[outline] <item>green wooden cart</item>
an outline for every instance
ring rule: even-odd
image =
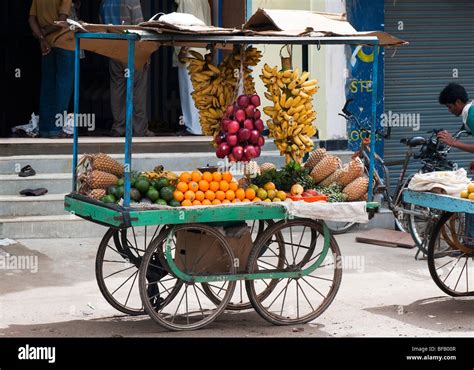
[[[134,315],[146,313],[159,324],[171,330],[189,330],[201,328],[209,324],[225,310],[240,310],[253,308],[264,318],[275,325],[290,325],[309,322],[323,313],[334,299],[341,283],[342,272],[339,247],[322,220],[291,218],[283,205],[267,206],[259,204],[232,207],[137,209],[130,206],[130,178],[132,133],[134,53],[136,41],[189,42],[254,44],[335,44],[370,45],[374,47],[373,118],[373,132],[375,132],[378,58],[379,49],[377,37],[275,37],[170,35],[143,32],[138,33],[76,33],[75,102],[75,117],[79,112],[79,83],[80,39],[128,40],[129,76],[127,90],[127,122],[125,152],[125,193],[123,206],[109,205],[94,201],[77,193],[77,180],[78,130],[75,124],[73,167],[73,192],[65,198],[65,209],[77,216],[109,228],[100,245],[96,260],[96,274],[99,287],[106,300],[114,307],[124,313]],[[243,257],[236,255],[235,236],[233,246],[227,232],[240,229],[249,231],[251,242]],[[368,212],[378,209],[375,203],[367,203]],[[373,179],[374,161],[372,157],[369,178]],[[372,135],[371,153],[375,153],[375,135]],[[372,200],[372,188],[368,197]]]

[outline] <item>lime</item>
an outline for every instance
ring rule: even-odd
[[[135,186],[136,189],[143,195],[145,195],[148,191],[150,187],[150,183],[147,179],[141,178],[139,178],[136,183]]]
[[[152,202],[156,202],[160,197],[160,193],[154,188],[152,187],[151,186],[146,195]]]
[[[119,198],[118,191],[118,187],[116,186],[110,186],[107,191],[108,196],[109,195],[113,195],[115,198]]]
[[[123,186],[119,186],[117,192],[117,197],[120,198],[118,199],[123,198],[125,191],[125,187]]]
[[[156,187],[159,191],[160,190],[165,187],[169,187],[170,186],[170,182],[167,178],[163,177],[156,180]]]
[[[102,202],[110,204],[108,203],[115,203],[116,201],[116,200],[115,196],[111,195],[108,195],[102,198]]]
[[[171,187],[164,187],[160,190],[160,194],[161,198],[167,202],[169,202],[174,199],[174,189]]]
[[[169,203],[169,206],[174,207],[180,207],[181,205],[182,204],[178,201],[173,199],[173,201],[172,199]]]
[[[256,193],[259,189],[259,187],[253,184],[252,184],[248,186],[250,187],[249,188],[253,189]]]
[[[161,206],[166,206],[168,205],[166,201],[162,199],[159,199],[154,203]]]
[[[117,185],[119,187],[124,186],[125,182],[126,181],[122,178],[118,180]]]
[[[130,197],[133,201],[138,202],[140,201],[142,197],[140,192],[137,189],[133,188],[132,188],[130,192]]]

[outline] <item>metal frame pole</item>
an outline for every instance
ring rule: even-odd
[[[75,63],[74,100],[74,128],[73,151],[73,159],[72,163],[73,179],[73,185],[72,192],[77,192],[77,176],[78,154],[78,135],[79,135],[77,122],[78,118],[79,110],[80,84],[80,39],[79,34],[75,34]]]
[[[379,52],[380,48],[378,44],[373,46],[374,54],[373,76],[372,91],[372,121],[371,134],[370,151],[369,180],[368,201],[371,202],[373,201],[373,183],[375,167],[375,151],[377,135],[377,110],[378,88],[378,70]]]
[[[131,176],[132,154],[131,148],[132,146],[133,128],[133,111],[134,89],[135,65],[135,39],[128,39],[128,66],[125,75],[127,79],[126,115],[126,129],[125,152],[125,184],[124,207],[130,207]]]

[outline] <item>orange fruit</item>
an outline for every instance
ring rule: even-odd
[[[197,192],[199,190],[199,186],[197,182],[191,181],[188,185],[189,190],[194,191],[192,192]]]
[[[229,204],[232,202],[230,200],[226,199],[225,198],[222,202],[222,204]]]
[[[222,174],[222,179],[228,182],[232,182],[233,178],[232,174],[230,172],[226,172]]]
[[[224,201],[222,200],[226,199],[226,193],[223,191],[220,190],[215,193],[216,197],[216,199],[221,200],[219,201]]]
[[[217,199],[216,198],[213,202],[212,200],[212,204],[215,205],[220,205],[221,203],[221,201]]]
[[[256,197],[255,197],[252,202],[262,202],[262,200],[260,198]]]
[[[186,200],[190,200],[191,202],[195,200],[195,194],[194,192],[189,190],[190,191],[185,192],[185,194],[184,195]]]
[[[200,201],[196,200],[192,202],[193,206],[201,206],[202,204]]]
[[[179,182],[177,186],[177,190],[183,193],[184,193],[189,190],[188,185],[186,182]]]
[[[176,201],[182,202],[184,199],[184,193],[178,190],[176,190],[173,194],[175,200],[178,200]]]
[[[236,198],[231,202],[234,203],[241,203],[242,201],[240,199]]]
[[[214,192],[210,190],[208,191],[206,191],[205,195],[207,200],[211,201],[212,202],[216,197],[215,192]]]
[[[213,181],[213,175],[209,172],[204,172],[202,176],[202,179],[208,182],[209,182]]]
[[[234,182],[230,182],[229,185],[229,189],[235,192],[237,191],[239,187],[238,183]]]
[[[221,190],[225,192],[228,190],[229,190],[229,183],[227,181],[223,180],[220,183],[220,190]]]
[[[179,181],[182,182],[188,183],[192,181],[192,177],[190,173],[186,172],[183,172],[180,176]]]
[[[236,197],[235,192],[231,190],[228,190],[226,193],[226,199],[230,201],[234,200]]]
[[[188,207],[192,206],[192,202],[189,200],[185,200],[180,204],[184,207]]]
[[[198,171],[193,171],[191,175],[192,181],[199,183],[202,179],[202,173]]]
[[[201,191],[197,191],[195,194],[195,196],[196,200],[201,202],[206,199],[205,194],[205,193]]]
[[[222,174],[220,172],[216,172],[211,176],[213,176],[213,180],[217,182],[223,181],[222,180]]]
[[[209,190],[209,186],[210,186],[208,181],[204,180],[201,180],[199,183],[199,190],[203,191],[204,192],[208,191]]]
[[[243,201],[242,199],[242,203],[247,203],[252,202],[248,199],[244,199]]]
[[[245,194],[246,198],[251,201],[255,199],[256,197],[256,191],[254,189],[250,188],[248,188],[247,190],[246,188]]]
[[[212,181],[209,185],[209,189],[214,192],[218,191],[220,187],[220,186],[219,182],[215,181]]]
[[[244,189],[240,188],[235,191],[235,193],[236,197],[240,200],[243,201],[245,198],[246,197],[246,193]]]
[[[201,202],[203,206],[208,206],[212,205],[212,202],[210,200],[206,199],[205,199]]]
[[[467,189],[468,193],[473,193],[474,191],[474,183],[471,183],[469,184]]]

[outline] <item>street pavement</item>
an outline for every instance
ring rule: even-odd
[[[446,296],[435,284],[430,277],[426,261],[414,260],[415,250],[368,245],[355,242],[356,233],[336,237],[343,256],[343,274],[341,287],[332,305],[319,317],[309,324],[278,327],[266,322],[252,310],[244,312],[226,312],[211,325],[199,331],[174,333],[166,331],[152,321],[148,316],[128,317],[113,309],[102,297],[95,280],[95,256],[100,239],[89,239],[18,240],[18,244],[1,248],[11,254],[27,255],[37,262],[36,269],[17,271],[6,268],[0,269],[0,337],[474,337],[474,298],[456,299]]]

